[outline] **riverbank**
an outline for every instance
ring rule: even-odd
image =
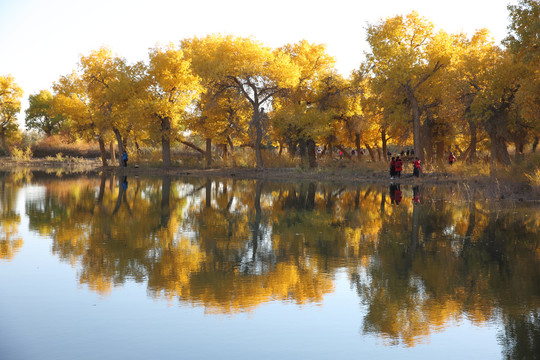
[[[69,173],[92,174],[97,175],[104,174],[122,176],[141,176],[158,177],[165,176],[249,179],[284,182],[289,181],[316,182],[346,184],[370,183],[387,184],[392,182],[407,185],[465,185],[472,190],[479,189],[483,191],[485,197],[494,200],[507,200],[540,202],[540,187],[523,181],[509,179],[505,176],[501,177],[484,175],[458,174],[446,171],[429,170],[424,172],[420,178],[416,178],[407,172],[397,179],[390,179],[388,173],[384,168],[384,164],[369,165],[365,163],[361,163],[338,167],[321,167],[314,169],[292,168],[267,168],[263,169],[245,168],[192,168],[174,167],[167,169],[158,167],[144,166],[140,167],[130,166],[126,168],[112,167],[103,167],[98,159],[66,159],[59,161],[48,159],[33,159],[25,161],[17,161],[3,157],[0,161],[0,169],[7,172],[36,171],[54,174]]]

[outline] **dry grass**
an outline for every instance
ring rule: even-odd
[[[57,135],[45,138],[33,145],[32,148],[35,158],[55,157],[60,153],[64,156],[76,158],[78,157],[85,158],[96,158],[100,156],[99,147],[97,143],[78,142],[74,143],[69,143],[62,136]]]

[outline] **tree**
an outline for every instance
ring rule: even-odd
[[[258,169],[263,167],[262,152],[263,128],[265,117],[264,107],[269,107],[273,98],[285,89],[294,87],[298,83],[299,73],[297,67],[292,64],[289,56],[281,50],[273,50],[252,39],[229,36],[211,35],[201,39],[193,38],[182,42],[182,47],[191,61],[195,73],[202,78],[204,83],[214,83],[220,90],[233,89],[239,92],[245,100],[249,102],[252,111],[250,126],[252,141],[256,154],[256,161]]]
[[[105,136],[107,128],[101,113],[93,104],[85,89],[86,87],[80,76],[74,72],[66,76],[63,76],[53,85],[54,97],[52,104],[52,114],[65,116],[67,127],[71,133],[87,141],[98,140],[103,166],[107,166],[107,159],[105,147]]]
[[[96,115],[100,117],[106,131],[112,131],[117,140],[117,144],[120,155],[124,152],[127,145],[127,139],[132,130],[140,126],[140,122],[130,121],[129,117],[134,112],[129,110],[133,105],[132,101],[137,98],[136,94],[141,91],[139,84],[142,80],[143,68],[140,63],[130,67],[124,59],[113,55],[110,49],[102,48],[92,52],[87,56],[83,56],[80,61],[81,77],[85,90]],[[118,166],[122,166],[121,156],[118,156]]]
[[[369,25],[367,29],[367,39],[372,51],[366,55],[377,90],[387,94],[398,94],[404,99],[398,103],[405,103],[411,115],[415,153],[423,159],[424,154],[421,144],[421,118],[425,108],[430,106],[429,99],[421,96],[429,93],[429,89],[434,78],[449,61],[448,50],[451,44],[449,36],[443,32],[435,33],[434,26],[414,12],[405,17],[399,16],[387,19],[377,24]]]
[[[330,124],[333,117],[332,109],[323,102],[327,99],[328,93],[324,91],[326,85],[333,78],[335,59],[327,54],[324,45],[310,43],[302,39],[299,43],[286,45],[279,49],[289,56],[293,65],[297,67],[300,73],[297,85],[276,95],[273,102],[274,113],[272,124],[277,137],[283,142],[288,144],[290,156],[294,156],[296,146],[300,144],[301,156],[306,155],[306,147],[310,167],[316,166],[316,154],[315,147],[317,140],[325,137],[331,129]]]
[[[249,128],[249,121],[251,114],[251,108],[249,104],[241,94],[234,89],[222,89],[214,83],[210,82],[205,82],[203,86],[205,90],[196,103],[196,111],[190,113],[187,119],[187,125],[190,131],[203,137],[206,141],[206,149],[202,150],[195,145],[182,139],[182,143],[199,151],[206,156],[207,165],[210,166],[212,161],[212,142],[223,146],[226,151],[228,145],[231,149],[237,145],[246,143],[250,140],[247,135]]]
[[[51,108],[53,100],[53,96],[51,92],[47,90],[42,90],[38,93],[29,96],[29,106],[25,112],[26,114],[25,121],[27,129],[33,129],[44,132],[46,136],[50,136],[56,134],[61,130],[64,123],[64,118],[59,114],[54,114],[51,112]]]
[[[516,124],[516,116],[518,115],[513,109],[514,107],[516,94],[520,87],[520,79],[523,73],[523,68],[514,62],[507,52],[501,52],[500,56],[496,58],[495,62],[491,68],[483,74],[481,88],[471,105],[472,112],[479,118],[490,138],[490,144],[491,160],[492,166],[497,160],[506,166],[511,163],[507,148],[507,143],[510,139],[510,132],[512,124]]]
[[[201,90],[199,79],[191,70],[190,62],[186,57],[181,49],[177,49],[171,44],[164,48],[157,47],[150,50],[146,82],[147,110],[151,118],[151,126],[161,139],[163,164],[164,168],[171,167],[171,159],[170,150],[171,142],[181,130],[185,129],[184,121],[187,114]]]
[[[460,35],[456,42],[456,63],[444,75],[444,80],[448,85],[448,89],[445,93],[444,100],[445,107],[452,118],[457,119],[455,125],[462,131],[458,131],[462,136],[469,135],[468,143],[465,139],[462,140],[467,146],[462,155],[463,160],[475,160],[477,151],[480,143],[486,136],[481,122],[482,117],[472,111],[472,105],[482,91],[487,85],[487,74],[493,71],[496,64],[501,55],[501,49],[495,45],[489,33],[485,28],[477,31],[469,38]]]
[[[514,62],[521,63],[524,67],[524,73],[521,80],[521,85],[516,94],[516,105],[522,120],[522,128],[526,129],[525,133],[534,134],[533,151],[538,144],[540,135],[540,42],[540,1],[534,0],[520,0],[517,5],[509,5],[508,8],[510,15],[511,22],[508,28],[509,32],[503,43],[514,57]],[[516,138],[521,140],[525,140],[523,135],[518,132]],[[516,153],[519,153],[519,145],[518,147]]]
[[[23,93],[22,89],[15,83],[14,78],[10,75],[6,76],[0,76],[0,132],[1,146],[6,153],[9,153],[6,143],[6,138],[18,132],[17,114],[19,113],[21,106],[21,100]]]

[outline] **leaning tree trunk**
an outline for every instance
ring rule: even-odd
[[[170,120],[168,117],[163,117],[159,120],[161,120],[161,131],[162,153],[163,167],[168,169],[171,165],[171,161],[170,140],[170,133],[171,129]]]
[[[469,149],[470,149],[467,155],[467,161],[472,162],[476,160],[477,146],[477,128],[476,123],[472,120],[469,121],[470,135],[470,142]]]
[[[102,134],[98,135],[98,145],[99,143],[100,153],[101,157],[103,166],[106,167],[108,166],[107,160],[107,156],[106,151],[105,144]]]
[[[368,151],[369,154],[373,162],[375,162],[375,155],[373,150],[370,145],[366,143],[365,146]]]
[[[117,142],[118,149],[119,153],[118,162],[118,166],[121,167],[123,166],[123,159],[122,161],[123,154],[125,150],[123,144],[122,137],[119,130],[115,128],[113,128],[113,131],[115,135]]]

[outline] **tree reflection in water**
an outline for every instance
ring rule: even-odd
[[[230,313],[252,310],[259,304],[273,300],[290,301],[300,304],[321,302],[325,295],[333,291],[333,277],[344,268],[367,310],[362,329],[364,333],[373,333],[384,338],[387,343],[413,346],[455,321],[466,319],[480,325],[492,320],[504,321],[505,327],[499,339],[507,356],[521,358],[524,353],[538,353],[540,290],[540,222],[536,209],[505,207],[483,201],[463,201],[477,195],[468,190],[402,186],[389,189],[373,185],[340,187],[311,183],[290,184],[226,179],[123,179],[101,177],[40,181],[46,190],[43,198],[28,200],[26,207],[31,229],[52,237],[54,255],[80,267],[79,282],[104,295],[127,281],[146,282],[150,296],[202,306],[209,312]],[[2,209],[10,209],[3,197]],[[396,189],[401,197],[396,204]]]

